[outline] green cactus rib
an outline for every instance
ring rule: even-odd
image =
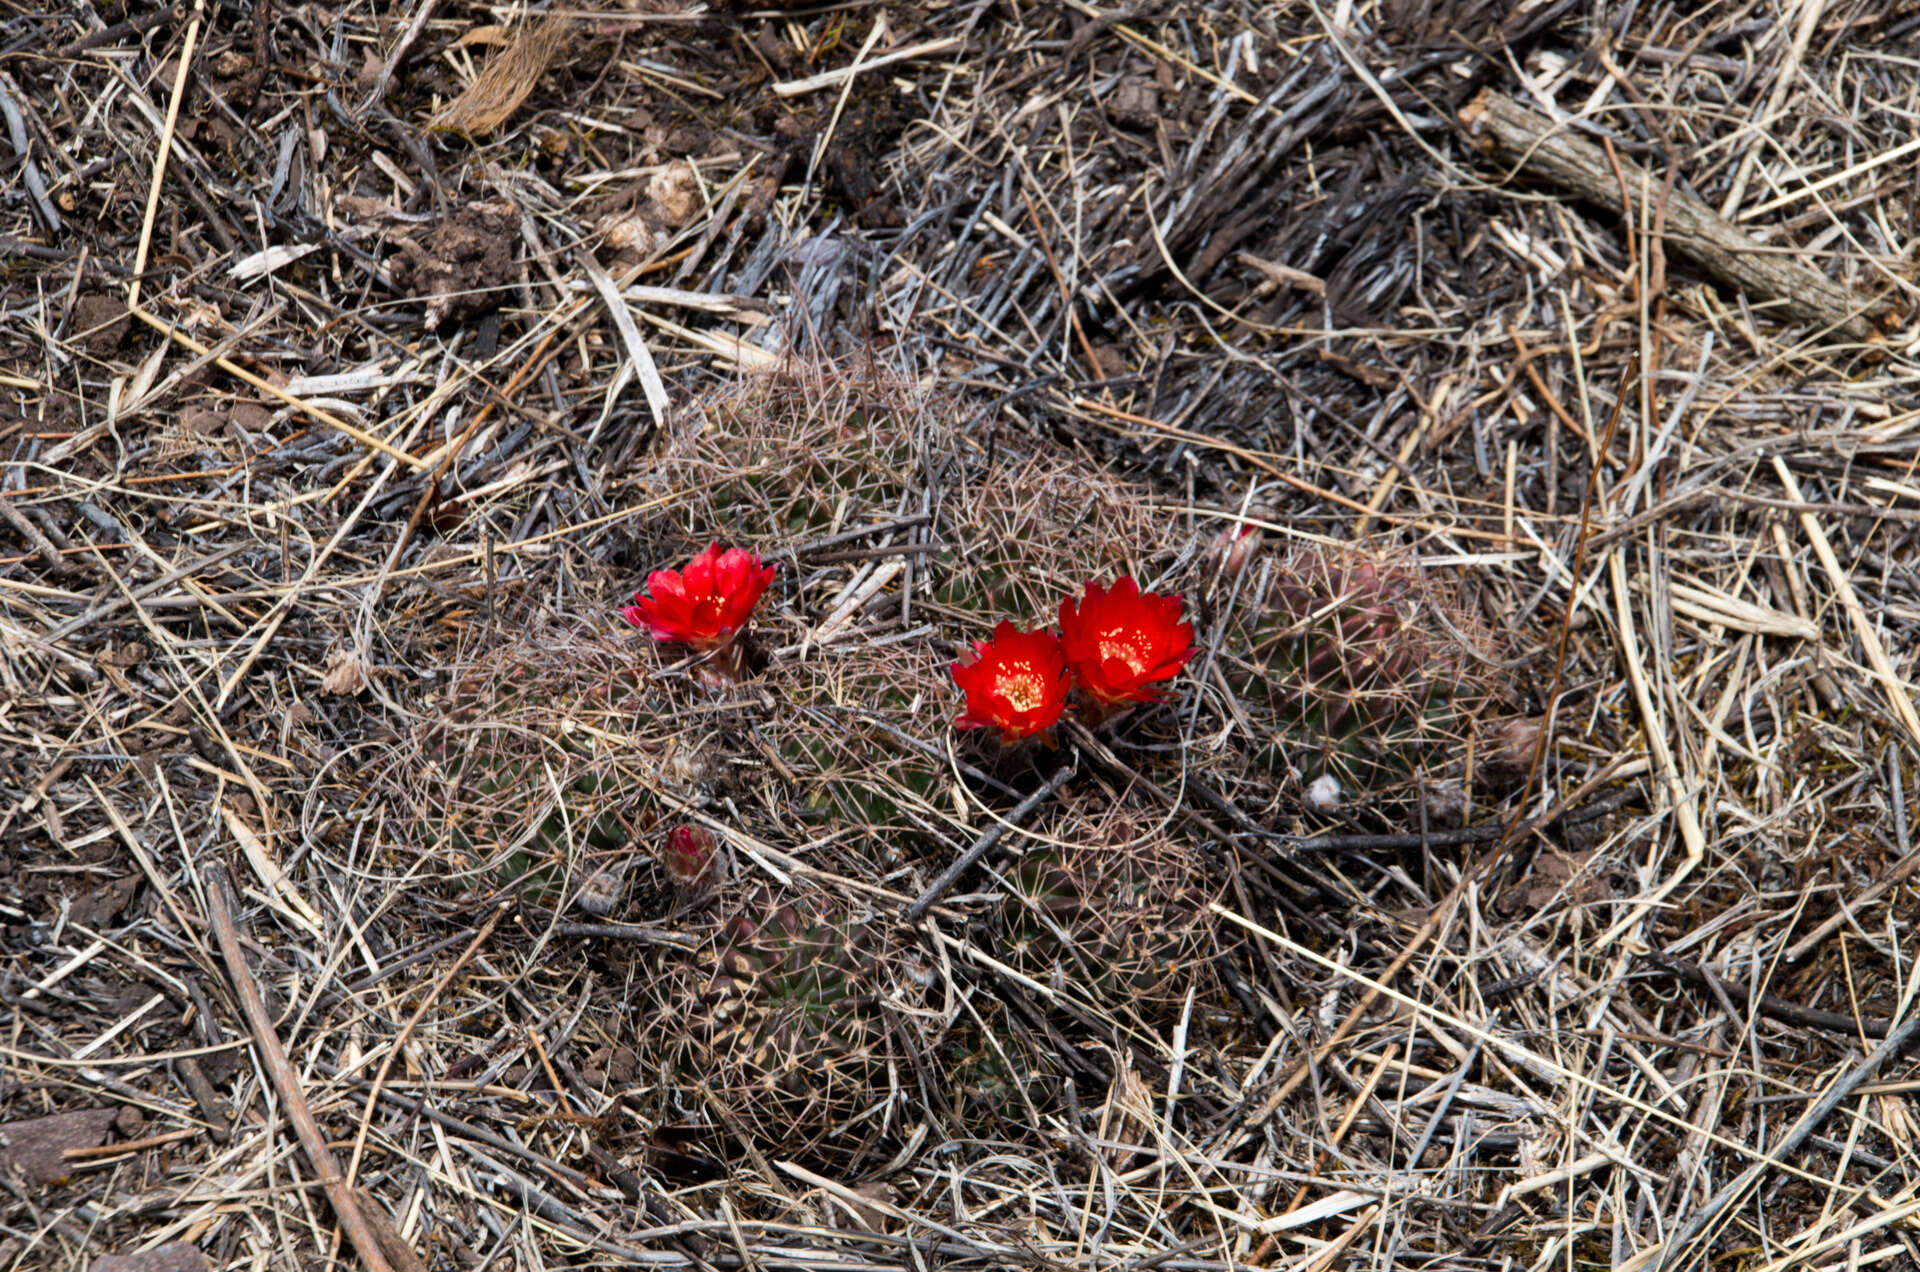
[[[700,1085],[720,1104],[727,1124],[757,1141],[828,1155],[858,1150],[886,1120],[886,1108],[905,1058],[895,1039],[900,1022],[895,1004],[912,996],[900,971],[901,955],[878,918],[859,915],[838,898],[809,896],[778,903],[764,891],[720,930],[715,956],[687,1030],[677,1039],[664,1031],[660,1041],[678,1053],[669,1066],[677,1080]]]
[[[564,781],[559,773],[584,759],[577,750],[535,760],[495,749],[504,740],[522,741],[509,730],[484,730],[462,754],[444,762],[450,846],[457,853],[488,863],[488,873],[496,890],[518,890],[534,902],[552,901],[561,885],[570,847],[596,853],[614,853],[627,846],[627,830],[619,809],[634,806],[644,795],[637,783],[618,781],[598,771],[579,773]]]
[[[1002,909],[999,942],[1008,964],[1040,980],[1070,982],[1075,989],[1100,1003],[1153,1010],[1164,1003],[1180,1001],[1204,969],[1211,937],[1198,861],[1179,845],[1147,836],[1133,845],[1112,826],[1102,826],[1097,842],[1052,844],[1028,851],[1005,877],[1009,897]]]
[[[1310,552],[1283,566],[1263,608],[1246,627],[1242,665],[1249,670],[1239,688],[1257,708],[1269,740],[1260,762],[1276,770],[1292,766],[1335,775],[1352,794],[1378,796],[1404,789],[1452,764],[1473,717],[1488,700],[1486,688],[1475,676],[1467,639],[1456,634],[1473,626],[1462,614],[1439,623],[1428,610],[1450,604],[1445,594],[1414,571],[1365,561],[1349,564]]]

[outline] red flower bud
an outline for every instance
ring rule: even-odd
[[[714,836],[704,828],[684,824],[673,827],[668,833],[665,846],[659,855],[660,868],[678,892],[697,895],[708,893],[718,884],[725,871],[725,859]]]
[[[1258,555],[1263,545],[1264,537],[1260,526],[1252,524],[1237,524],[1228,526],[1218,534],[1205,551],[1203,562],[1206,578],[1211,579],[1217,571],[1220,577],[1230,581],[1243,575]]]

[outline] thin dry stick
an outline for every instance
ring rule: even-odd
[[[670,404],[666,389],[653,358],[638,330],[627,302],[612,279],[586,249],[576,253],[576,259],[602,299],[629,355],[636,377],[640,382],[655,424],[665,427]]]
[[[1264,458],[1262,453],[1207,434],[1198,433],[1077,396],[1070,400],[1074,407],[1153,430],[1164,435],[1233,455],[1265,472],[1282,483],[1363,515],[1371,512],[1364,503],[1316,485]],[[1375,512],[1377,519],[1392,524],[1436,533],[1493,542],[1505,545],[1511,543],[1504,534],[1395,514]]]
[[[1804,958],[1848,921],[1853,920],[1858,909],[1872,904],[1920,871],[1920,850],[1911,850],[1882,877],[1850,900],[1842,900],[1840,910],[1819,925],[1805,938],[1788,949],[1783,956],[1787,962],[1796,962]]]
[[[868,35],[854,59],[826,127],[821,133],[812,152],[806,173],[806,183],[810,185],[837,129],[853,86],[853,74],[862,70],[865,59],[886,32],[886,21],[883,13],[874,23]]]
[[[1359,1213],[1349,1228],[1317,1254],[1302,1268],[1300,1272],[1322,1272],[1331,1267],[1360,1236],[1378,1219],[1383,1209],[1382,1205],[1376,1204]]]
[[[1738,209],[1765,142],[1765,130],[1779,118],[1798,77],[1801,64],[1826,7],[1825,0],[1804,0],[1803,8],[1785,59],[1777,70],[1767,104],[1757,119],[1750,116],[1748,125],[1752,137],[1720,209],[1722,216],[1733,217]]]
[[[434,11],[437,0],[420,0],[407,26],[383,59],[373,85],[359,107],[359,113],[364,115],[373,105],[383,100],[389,83],[396,69]]]
[[[1215,902],[1208,905],[1210,911],[1303,960],[1357,984],[1366,991],[1365,1005],[1385,997],[1414,1013],[1487,1044],[1494,1056],[1511,1056],[1522,1060],[1527,1067],[1619,1104],[1643,1116],[1682,1130],[1697,1133],[1707,1142],[1747,1160],[1771,1165],[1794,1177],[1820,1186],[1827,1180],[1724,1134],[1697,1126],[1682,1115],[1608,1085],[1590,1073],[1578,1071],[1531,1049],[1509,1036],[1500,1036],[1459,1016],[1391,987],[1386,976],[1371,978]],[[1270,1098],[1254,1116],[1259,1117],[1271,1112],[1278,1102]],[[1893,1203],[1871,1194],[1863,1200],[1888,1208]],[[1325,1058],[1327,1043],[1315,1052],[1315,1062]],[[1298,1071],[1290,1079],[1295,1087],[1305,1074]],[[1448,901],[1456,900],[1463,890],[1458,884]],[[1395,974],[1405,961],[1398,960],[1388,971]],[[1351,1029],[1352,1012],[1340,1028]],[[1903,1045],[1913,1034],[1900,1033]],[[1253,1132],[1244,1131],[1239,1144]],[[1414,939],[1423,939],[1426,927]],[[1474,876],[1468,871],[1462,882]],[[1411,949],[1401,959],[1411,958]],[[1436,926],[1434,918],[1426,926]]]
[[[394,1272],[370,1226],[366,1222],[310,1110],[299,1080],[275,1031],[259,988],[241,950],[229,900],[233,886],[224,867],[216,864],[208,868],[206,892],[208,915],[262,1061],[320,1183],[354,1250],[373,1272]],[[425,1272],[425,1264],[416,1262],[418,1272]]]
[[[165,319],[139,306],[136,298],[129,306],[129,315],[145,323],[187,349],[198,357],[209,359],[222,370],[288,406],[372,449],[379,451],[417,471],[429,466],[427,461],[416,457],[324,410],[308,403],[225,357],[215,354],[206,346],[186,335]]]
[[[904,918],[908,923],[916,922],[969,870],[998,842],[1008,829],[1016,829],[1026,816],[1055,793],[1077,774],[1077,762],[1070,762],[1059,770],[1042,786],[1025,799],[1003,819],[998,819],[904,911]]]
[[[1768,1169],[1780,1165],[1805,1142],[1833,1111],[1920,1033],[1920,1011],[1915,1011],[1889,1032],[1885,1040],[1858,1065],[1834,1083],[1762,1159],[1754,1162],[1735,1180],[1701,1206],[1674,1237],[1661,1247],[1655,1272],[1665,1269],[1693,1243],[1726,1209],[1748,1195]]]
[[[910,46],[864,61],[856,60],[854,64],[801,79],[777,83],[771,86],[774,95],[785,98],[801,95],[848,81],[861,74],[904,61],[951,51],[962,46],[965,40],[957,36],[933,40]]]
[[[1462,872],[1460,879],[1374,983],[1369,983],[1365,991],[1331,1034],[1309,1057],[1301,1060],[1249,1120],[1249,1125],[1262,1121],[1280,1107],[1316,1067],[1323,1063],[1371,1010],[1385,989],[1451,917],[1454,908],[1465,894],[1467,883],[1478,875],[1478,865],[1488,860],[1492,854],[1483,854],[1475,864]],[[1234,1147],[1252,1135],[1252,1130],[1243,1130]],[[1230,919],[1240,920],[1216,904],[1214,908]],[[1253,928],[1257,935],[1267,935],[1257,928]]]
[[[204,4],[196,4],[195,11],[184,35],[174,84],[160,136],[152,175],[126,303],[130,311],[138,311],[142,276],[145,271],[157,209],[180,109],[188,80],[204,8]]]
[[[386,1079],[395,1060],[401,1053],[424,1014],[436,1003],[454,978],[479,951],[510,907],[503,904],[488,918],[460,956],[441,975],[421,1001],[390,1046],[368,1090],[369,1097],[356,1136],[353,1151],[346,1174],[349,1186],[357,1173],[374,1113]]]
[[[1059,267],[1049,239],[1034,202],[1022,182],[1017,187],[1024,202],[1048,266],[1060,291],[1062,304],[1074,335],[1078,340],[1090,372],[1096,381],[1104,382],[1106,378],[1102,371],[1097,355],[1084,331],[1074,306],[1072,293]]]
[[[1849,574],[1841,565],[1818,519],[1810,512],[1801,512],[1799,516],[1803,529],[1829,575],[1841,604],[1846,610],[1869,663],[1887,695],[1894,714],[1906,730],[1920,755],[1920,716],[1913,705],[1910,688],[1904,685],[1886,652],[1872,621],[1866,613],[1852,586]],[[1793,473],[1778,457],[1773,457],[1772,464],[1790,499],[1796,503],[1805,502]]]
[[[1394,1054],[1394,1048],[1390,1046],[1383,1050],[1370,1073],[1353,1099],[1342,1121],[1315,1155],[1312,1173],[1317,1174],[1326,1167],[1329,1160],[1340,1148],[1348,1132],[1372,1100],[1375,1091]],[[1283,1213],[1291,1214],[1304,1204],[1312,1187],[1310,1183],[1302,1181]],[[1417,1165],[1420,1154],[1413,1154],[1408,1160]],[[1263,1248],[1270,1248],[1271,1237]]]
[[[386,559],[386,567],[365,604],[369,609],[377,602],[387,576],[397,564],[432,504],[440,485],[469,443],[493,412],[496,402],[491,400],[483,405],[462,435],[449,446],[429,477],[406,525],[398,536]],[[546,350],[561,329],[557,326],[549,330],[500,393],[499,400],[509,403],[522,384],[546,366]]]
[[[260,624],[260,634],[245,654],[240,664],[223,684],[214,704],[215,712],[224,707],[228,698],[278,631],[308,586],[319,577],[321,569],[353,529],[396,470],[396,466],[389,464],[374,480],[359,502],[316,555],[301,578],[285,591]]]
[[[1609,558],[1621,650],[1646,743],[1654,764],[1654,776],[1672,811],[1687,857],[1656,891],[1640,899],[1632,910],[1587,947],[1594,953],[1604,949],[1641,920],[1668,895],[1706,858],[1706,841],[1695,801],[1696,794],[1682,777],[1668,739],[1666,719],[1655,705],[1635,630],[1623,555],[1617,547]]]

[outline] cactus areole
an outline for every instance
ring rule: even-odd
[[[714,650],[730,642],[749,621],[760,598],[776,574],[776,567],[762,565],[759,555],[735,548],[723,551],[716,541],[679,571],[662,569],[648,575],[647,594],[635,593],[635,604],[624,608],[623,615],[632,626],[646,628],[657,642],[684,644],[698,651]]]

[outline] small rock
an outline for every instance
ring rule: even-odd
[[[648,184],[648,194],[666,225],[677,228],[692,223],[704,205],[698,177],[691,163],[681,159],[672,162],[651,177]]]
[[[1453,829],[1465,825],[1471,808],[1470,796],[1463,782],[1456,780],[1430,782],[1423,784],[1420,791],[1424,814],[1429,825],[1434,828]]]
[[[1111,100],[1110,113],[1115,123],[1131,129],[1150,130],[1159,114],[1160,104],[1159,88],[1152,79],[1142,76],[1128,76],[1121,79],[1115,89]]]
[[[0,1171],[19,1171],[28,1181],[45,1184],[56,1183],[71,1175],[72,1165],[64,1155],[68,1150],[94,1148],[101,1144],[118,1116],[117,1108],[83,1110],[27,1120],[0,1124]]]
[[[602,235],[605,246],[615,256],[646,257],[654,251],[658,243],[657,235],[641,216],[633,212],[603,216],[596,227]]]
[[[207,1272],[211,1265],[199,1249],[185,1242],[171,1242],[129,1255],[109,1254],[94,1260],[90,1266],[90,1272]]]

